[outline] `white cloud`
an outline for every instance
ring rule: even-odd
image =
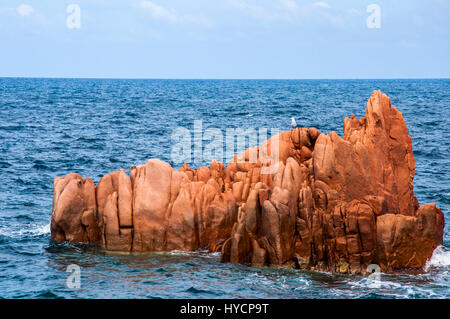
[[[280,16],[276,12],[270,11],[263,7],[258,5],[251,4],[247,2],[240,0],[229,0],[228,3],[230,6],[240,10],[241,11],[255,18],[262,20],[275,20],[279,18]]]
[[[306,17],[315,15],[321,9],[330,9],[331,7],[328,3],[322,1],[306,4],[299,4],[294,0],[279,0],[278,3],[270,7],[265,7],[251,3],[250,1],[238,0],[228,0],[228,4],[232,7],[241,11],[255,18],[262,20],[283,20],[292,22],[300,17]]]
[[[158,5],[151,1],[141,1],[139,5],[139,6],[147,11],[156,19],[165,20],[171,22],[175,22],[177,21],[177,17],[176,12],[170,9],[167,9],[159,5]]]
[[[316,2],[312,5],[316,7],[324,8],[328,9],[332,7],[326,2]]]
[[[279,0],[266,7],[254,4],[248,0],[228,0],[228,4],[232,7],[241,11],[250,16],[263,21],[267,21],[271,22],[276,21],[283,21],[291,23],[306,24],[312,25],[324,22],[337,27],[342,27],[345,23],[344,19],[339,15],[332,12],[331,7],[328,3],[323,1],[304,3],[294,0]]]
[[[280,0],[281,5],[285,8],[289,10],[294,11],[298,9],[297,3],[295,1],[291,0]]]
[[[22,16],[28,16],[34,13],[35,10],[34,9],[32,6],[25,4],[20,4],[16,9],[17,13]]]
[[[212,27],[214,23],[209,17],[196,15],[180,14],[175,11],[176,10],[166,8],[155,3],[151,1],[146,0],[139,3],[139,7],[143,9],[151,15],[154,19],[163,20],[170,23],[181,25],[188,25],[206,28]]]

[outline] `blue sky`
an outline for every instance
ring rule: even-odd
[[[0,76],[47,77],[168,78],[421,78],[450,77],[450,0],[389,0],[385,1],[343,0],[310,1],[296,0],[150,0],[77,0],[65,1],[43,0],[0,0]],[[69,15],[66,11],[68,4],[78,4],[81,10],[81,28],[69,29],[65,21]],[[381,10],[381,28],[368,28],[366,22],[371,13],[367,13],[367,7],[375,2]]]

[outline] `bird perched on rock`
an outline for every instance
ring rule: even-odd
[[[297,127],[297,124],[294,117],[291,117],[291,126],[293,129]]]

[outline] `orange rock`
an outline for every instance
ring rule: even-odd
[[[415,217],[397,214],[388,214],[381,216],[377,219],[377,245],[378,261],[382,269],[387,270],[398,270],[404,268],[419,268],[423,267],[426,260],[430,258],[435,247],[442,243],[444,220],[444,216],[440,209],[433,204],[428,204],[420,207]]]
[[[51,239],[57,241],[90,242],[97,242],[100,238],[98,226],[96,201],[95,198],[95,186],[93,182],[90,178],[83,179],[80,175],[72,173],[63,177],[57,177],[54,182],[54,193],[51,224]]]
[[[214,160],[209,167],[191,168],[185,164],[176,172],[169,164],[156,159],[149,160],[147,164],[131,168],[130,177],[122,170],[104,176],[95,188],[93,181],[72,173],[55,179],[51,229],[53,241],[96,242],[108,250],[136,251],[157,250],[188,250],[205,249],[222,252],[221,261],[262,266],[271,265],[297,267],[344,273],[364,273],[370,264],[379,264],[383,271],[391,271],[422,268],[443,237],[444,221],[443,212],[433,204],[419,206],[413,191],[413,180],[415,169],[411,138],[402,115],[380,91],[374,91],[367,104],[366,116],[358,120],[354,115],[344,120],[344,138],[339,137],[334,131],[324,135],[314,128],[299,128],[281,133],[235,157],[227,166]]]
[[[127,251],[131,250],[132,238],[131,239],[133,223],[132,218],[132,184],[131,180],[122,168],[121,170],[103,176],[99,182],[96,189],[96,197],[99,223],[98,224],[101,234],[101,243],[103,247],[109,250],[123,250]]]
[[[166,242],[166,227],[167,211],[170,201],[170,195],[172,175],[173,170],[169,164],[156,159],[150,159],[146,165],[138,166],[134,183],[133,196],[133,211],[134,231],[133,250],[139,251],[152,250],[164,250]]]

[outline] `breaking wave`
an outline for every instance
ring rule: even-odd
[[[437,268],[450,267],[450,250],[449,250],[442,246],[438,246],[434,251],[432,256],[427,262],[425,266],[425,270],[427,271],[431,268]]]

